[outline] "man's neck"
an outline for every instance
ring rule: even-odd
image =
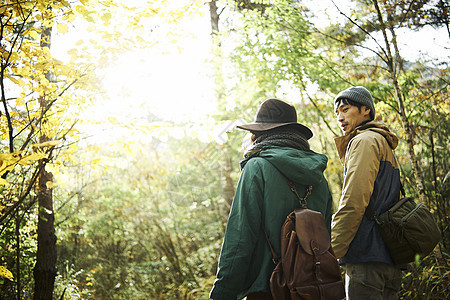
[[[368,123],[373,120],[370,119],[368,120],[366,120],[361,123],[357,126],[355,127],[359,127]]]

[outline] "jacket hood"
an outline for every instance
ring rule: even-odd
[[[255,157],[260,157],[265,159],[292,181],[308,185],[312,185],[314,186],[321,182],[324,178],[323,173],[326,168],[328,159],[325,155],[309,150],[300,150],[288,147],[271,147],[264,149],[250,152],[246,154],[244,159],[241,163],[241,169],[243,169],[246,163],[251,159]]]
[[[335,142],[340,159],[343,160],[349,143],[354,137],[363,132],[369,130],[376,132],[382,135],[387,141],[390,146],[393,150],[398,146],[398,139],[396,135],[390,131],[388,127],[384,124],[380,122],[372,121],[355,128],[353,131],[346,135],[335,138]]]

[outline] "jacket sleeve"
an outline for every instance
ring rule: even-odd
[[[261,170],[257,164],[249,162],[244,169],[239,180],[228,221],[219,261],[217,278],[210,294],[210,299],[236,299],[238,293],[249,287],[244,286],[247,282],[246,278],[249,271],[249,266],[251,259],[261,228],[261,220],[263,197],[263,182],[261,174]]]
[[[378,173],[380,162],[380,150],[375,138],[366,138],[361,134],[351,141],[346,154],[345,163],[344,180],[342,193],[337,211],[333,217],[331,237],[333,250],[338,259],[344,256],[348,250],[350,244],[355,236],[370,200],[374,187],[374,183]]]

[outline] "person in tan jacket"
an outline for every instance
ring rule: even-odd
[[[347,299],[398,299],[397,295],[401,285],[401,268],[393,263],[388,250],[382,239],[374,221],[368,219],[364,214],[369,202],[377,215],[385,211],[399,199],[401,186],[399,169],[393,151],[398,146],[398,139],[384,124],[374,121],[375,115],[375,109],[372,96],[368,90],[361,86],[353,86],[337,94],[334,100],[334,107],[338,122],[345,135],[336,138],[335,142],[340,159],[344,166],[344,178],[342,193],[337,211],[333,216],[331,237],[333,249],[340,264],[346,268],[345,280]]]

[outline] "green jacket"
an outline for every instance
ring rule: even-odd
[[[295,184],[300,197],[304,197],[307,184],[313,186],[312,193],[307,197],[308,208],[321,212],[324,216],[329,232],[331,229],[332,199],[327,182],[323,174],[327,164],[327,157],[322,154],[285,147],[274,147],[256,152],[247,157],[241,162],[242,172],[238,184],[228,221],[219,261],[217,277],[210,295],[210,299],[241,299],[253,292],[270,292],[269,282],[270,276],[275,266],[272,260],[272,255],[262,229],[263,224],[275,252],[280,256],[280,231],[287,215],[295,209],[300,207],[298,199],[290,189],[286,180],[278,170],[282,171]]]

